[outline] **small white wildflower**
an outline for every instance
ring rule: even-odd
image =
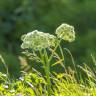
[[[14,93],[16,91],[13,89],[9,91],[11,92],[9,93]]]
[[[19,77],[19,80],[24,81],[24,77]]]
[[[2,86],[6,89],[8,89],[8,85],[6,85]]]
[[[70,42],[71,42],[75,40],[75,34],[74,27],[70,25],[64,23],[62,24],[56,29],[56,33],[57,37],[67,41]]]
[[[54,46],[55,44],[55,36],[53,35],[48,34],[50,33],[44,33],[37,30],[33,31],[29,33],[28,33],[22,37],[23,44],[22,42],[21,48],[26,49],[26,48],[30,48],[34,50],[39,50],[50,47],[50,46]]]

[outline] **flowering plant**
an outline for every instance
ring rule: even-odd
[[[56,30],[55,34],[56,34],[56,36],[54,35],[50,35],[52,34],[42,32],[37,30],[35,30],[22,36],[22,38],[21,38],[23,42],[21,46],[22,49],[26,49],[27,51],[27,53],[30,54],[30,52],[28,53],[28,50],[31,49],[32,49],[31,57],[32,55],[36,61],[38,61],[43,64],[43,66],[45,73],[45,77],[47,84],[46,86],[48,93],[46,96],[49,95],[47,96],[51,96],[51,81],[50,77],[51,77],[50,67],[55,65],[57,64],[61,64],[63,66],[64,57],[62,47],[60,45],[61,41],[64,40],[70,42],[74,41],[75,39],[75,34],[74,27],[64,23],[65,24],[60,25]],[[56,52],[58,46],[62,57],[62,60],[60,57]],[[55,63],[51,64],[51,62],[54,57],[57,59]],[[49,56],[49,52],[50,50],[50,54]]]

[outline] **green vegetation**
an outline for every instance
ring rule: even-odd
[[[25,73],[23,72],[21,77],[17,80],[12,80],[10,81],[5,74],[0,73],[0,82],[2,82],[2,84],[0,84],[0,96],[47,96],[48,92],[46,88],[46,83],[45,79],[38,71],[34,70],[34,71],[31,72],[33,73]],[[83,78],[81,78],[79,82],[75,79],[74,74],[73,75],[72,70],[66,71],[66,73],[59,74],[55,74],[51,79],[52,79],[52,83],[53,83],[51,86],[51,95],[48,96],[70,96],[68,95],[75,96],[96,96],[96,84],[94,82],[96,79],[96,78],[91,75],[91,78],[89,75],[91,74],[95,75],[94,74],[90,72],[86,69],[86,73],[89,73],[87,74],[88,76],[88,80],[87,78],[86,84],[83,80]]]
[[[17,78],[20,74],[20,61],[18,58],[21,54],[21,47],[20,49],[21,42],[20,37],[24,34],[33,30],[37,30],[36,29],[53,34],[55,28],[61,24],[63,22],[67,22],[67,23],[72,25],[75,26],[77,33],[77,39],[71,44],[65,44],[66,48],[68,48],[72,53],[75,59],[76,63],[77,64],[82,64],[83,66],[82,62],[87,62],[85,63],[91,64],[90,53],[94,54],[95,57],[96,55],[95,50],[96,44],[95,45],[96,37],[96,12],[96,0],[51,0],[0,0],[0,54],[2,54],[10,70],[9,69],[10,74],[15,75]],[[0,71],[2,71],[4,72],[1,61],[0,63]],[[69,66],[69,61],[70,61],[69,59],[66,65],[67,66]],[[15,73],[14,71],[15,69]]]
[[[54,96],[96,96],[96,51],[96,12],[96,0],[0,0],[0,96],[45,96],[49,95]],[[67,22],[68,24],[63,23],[63,22]],[[75,31],[73,30],[75,26]],[[60,25],[62,23],[64,24]],[[76,39],[75,37],[76,34]]]
[[[73,59],[72,55],[68,49],[66,49],[71,56],[72,61],[74,69],[70,69],[72,68],[70,67],[67,69],[66,69],[64,61],[65,61],[64,57],[65,57],[64,51],[62,45],[63,41],[72,42],[75,40],[75,34],[74,27],[70,25],[64,23],[58,27],[55,32],[55,35],[50,35],[52,34],[42,32],[37,30],[35,30],[29,33],[25,34],[21,37],[22,41],[23,41],[21,47],[24,51],[23,53],[29,57],[30,57],[32,61],[38,62],[42,67],[43,73],[36,69],[32,68],[31,72],[26,72],[22,71],[21,74],[21,76],[17,79],[13,78],[11,79],[8,69],[8,68],[2,56],[0,56],[0,58],[6,70],[6,74],[4,74],[0,72],[0,96],[70,96],[96,96],[96,80],[95,71],[92,71],[90,67],[89,67],[85,64],[84,68],[81,66],[76,66]],[[63,72],[61,74],[60,72],[58,73],[53,70],[51,70],[51,68],[58,65],[62,67],[63,68]],[[82,76],[82,72],[79,73],[81,74],[78,74],[77,67],[84,72]],[[95,64],[96,62],[96,61],[93,55],[92,54],[92,58],[94,62]],[[83,75],[85,75],[85,79],[84,77]]]

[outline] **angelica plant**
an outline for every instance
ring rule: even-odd
[[[51,75],[50,68],[55,65],[58,64],[62,64],[63,66],[64,57],[62,47],[60,45],[62,40],[64,40],[70,42],[74,41],[75,39],[75,34],[74,27],[70,25],[64,23],[62,24],[56,29],[55,34],[56,35],[50,35],[52,34],[42,32],[37,30],[35,30],[26,34],[21,37],[23,38],[21,38],[23,42],[21,46],[21,48],[26,50],[28,51],[26,51],[29,55],[30,53],[30,51],[27,50],[30,50],[31,50],[31,55],[30,56],[34,57],[35,60],[40,62],[41,63],[42,63],[44,69],[46,82],[47,83],[46,86],[47,92],[46,96],[51,96],[51,91],[52,93],[51,86],[51,78],[50,80]],[[62,58],[61,59],[58,53],[56,53],[56,51],[58,47],[61,53]],[[51,62],[54,57],[56,57],[57,61],[55,63],[51,64]]]

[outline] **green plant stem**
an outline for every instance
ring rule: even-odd
[[[47,92],[47,95],[50,96],[51,96],[51,86],[50,73],[50,67],[48,63],[47,62],[45,69],[46,78],[47,86],[46,86],[48,94]]]
[[[45,63],[46,66],[45,67],[46,78],[47,82],[47,86],[48,96],[51,96],[51,86],[50,73],[50,63],[48,61],[48,55],[46,50],[46,48],[44,52],[45,58],[46,65]]]
[[[48,92],[47,95],[50,96],[51,96],[51,86],[50,73],[50,63],[48,61],[49,57],[48,59],[48,55],[46,50],[45,48],[43,55],[41,51],[40,54],[41,59],[44,69],[45,72],[47,85],[46,84],[47,92]]]
[[[52,60],[54,53],[60,44],[62,40],[61,38],[59,41],[58,39],[58,42],[51,55],[49,58],[48,62],[50,62]]]

